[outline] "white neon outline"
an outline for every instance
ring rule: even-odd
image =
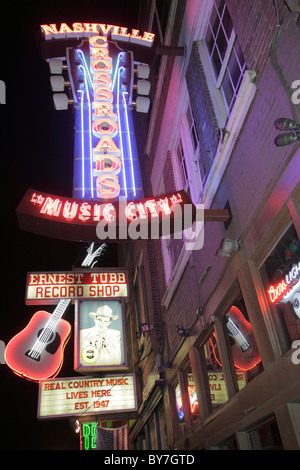
[[[84,151],[84,128],[83,109],[83,99],[84,91],[82,90],[78,90],[77,93],[82,93],[81,102],[81,148],[82,168],[82,198],[84,197],[85,191],[85,179],[84,160],[84,156],[85,158]]]
[[[91,78],[91,75],[85,59],[85,57],[82,50],[81,49],[77,49],[77,51],[82,55],[83,63],[84,61],[84,66],[86,70],[89,81],[92,89],[94,90],[94,86],[93,81]]]
[[[122,52],[118,54],[116,67],[113,80],[112,85],[112,92],[114,89],[115,83],[117,74],[119,69],[119,64],[121,56],[125,53]]]
[[[120,112],[119,97],[120,99],[120,75],[122,70],[123,72],[124,68],[123,66],[118,69],[118,86],[117,105],[118,116],[119,126],[119,130],[121,147],[122,163],[123,163],[122,167],[122,171],[124,180],[124,185],[125,195],[127,199],[127,184],[125,171],[124,154],[123,148],[122,133],[121,125]]]
[[[128,117],[128,112],[127,103],[125,97],[126,93],[128,96],[128,92],[124,92],[122,93],[125,112],[126,121],[127,133],[127,139],[129,151],[131,168],[131,173],[133,186],[134,196],[136,196],[136,186],[134,173],[133,162],[132,149],[130,135],[130,131]]]

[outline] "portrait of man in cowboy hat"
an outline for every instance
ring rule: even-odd
[[[107,366],[120,365],[122,361],[121,334],[120,330],[110,328],[111,323],[118,320],[119,316],[114,313],[110,305],[104,304],[96,308],[95,311],[89,311],[88,316],[94,320],[94,326],[80,330],[80,340],[81,360],[86,364],[93,366]]]

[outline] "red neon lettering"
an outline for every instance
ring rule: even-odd
[[[283,281],[276,285],[275,287],[271,285],[268,291],[269,297],[272,303],[273,303],[284,293],[288,286],[287,285],[284,281]]]
[[[91,205],[85,202],[80,206],[80,210],[79,219],[84,221],[88,220],[91,216]]]
[[[75,218],[77,213],[78,208],[78,204],[75,202],[74,202],[71,204],[70,202],[66,201],[65,205],[64,203],[63,215],[66,219],[71,220]]]
[[[53,200],[52,198],[48,197],[47,197],[40,212],[51,216],[59,216],[61,208],[62,202],[58,199]]]

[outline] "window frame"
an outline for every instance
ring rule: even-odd
[[[216,75],[212,61],[210,52],[208,48],[206,39],[208,28],[212,28],[210,22],[213,9],[215,4],[215,0],[210,0],[208,19],[201,37],[198,43],[199,51],[207,79],[207,82],[220,128],[224,128],[232,113],[234,105],[237,99],[243,78],[247,69],[245,61],[240,73],[237,87],[234,90],[233,97],[229,107],[223,87],[224,78],[227,70],[230,59],[233,53],[235,53],[235,47],[238,42],[238,39],[233,26],[228,40],[226,50],[218,77]],[[222,21],[226,7],[228,12],[228,9],[225,2],[223,9],[221,21]],[[220,28],[221,22],[219,22],[218,30]],[[240,63],[238,61],[240,69]]]

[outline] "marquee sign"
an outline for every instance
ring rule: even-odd
[[[25,301],[27,305],[42,304],[53,304],[57,303],[59,299],[83,299],[118,298],[126,298],[128,295],[128,276],[127,271],[123,270],[107,269],[100,270],[82,270],[59,272],[32,272],[27,274]]]
[[[45,419],[72,416],[104,414],[107,415],[115,413],[120,413],[124,414],[137,411],[137,402],[135,376],[134,374],[128,374],[124,375],[114,375],[104,376],[100,378],[92,377],[79,377],[44,380],[39,383],[38,418]]]

